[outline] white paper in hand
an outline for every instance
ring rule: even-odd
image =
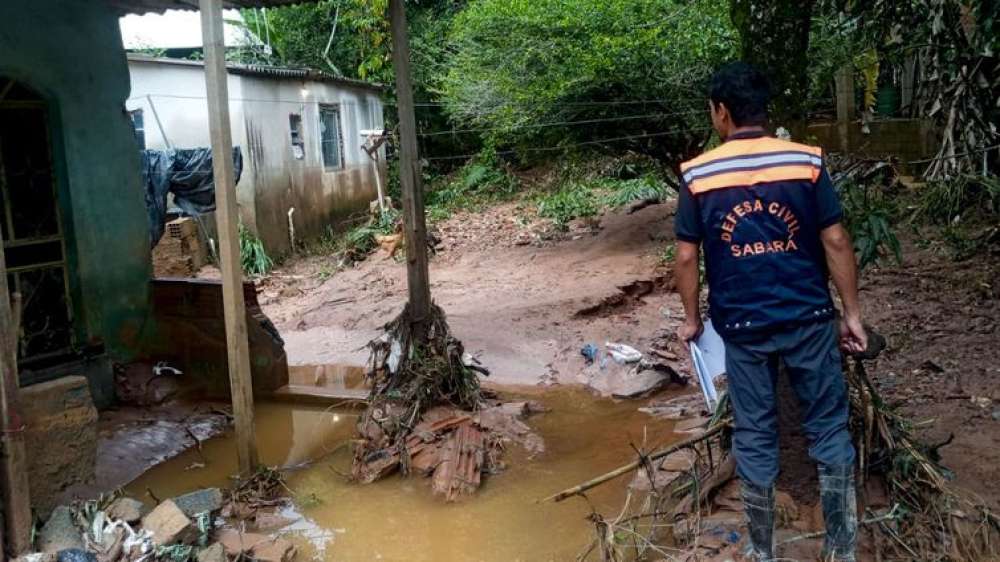
[[[690,351],[692,358],[692,364],[701,387],[708,407],[710,411],[714,410],[718,402],[718,393],[714,381],[716,377],[725,372],[725,347],[721,338],[715,330],[710,320],[704,323],[704,330],[697,340],[689,342]]]

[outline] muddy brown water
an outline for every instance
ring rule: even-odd
[[[556,504],[535,501],[612,469],[635,458],[630,444],[660,446],[673,440],[671,422],[660,421],[638,411],[641,403],[598,399],[583,390],[564,388],[527,396],[542,402],[552,411],[532,417],[528,423],[545,438],[547,452],[531,460],[513,446],[507,456],[508,470],[488,478],[476,496],[448,505],[432,495],[426,479],[394,477],[369,485],[351,484],[338,474],[349,470],[350,453],[346,443],[352,436],[358,411],[285,403],[262,403],[257,405],[256,428],[262,462],[274,466],[293,466],[315,461],[289,474],[288,485],[294,494],[293,505],[285,513],[302,519],[283,532],[301,547],[300,560],[469,562],[572,561],[587,547],[593,535],[588,502],[578,497]],[[208,486],[225,486],[236,469],[236,453],[231,435],[205,442],[201,451],[191,450],[147,472],[126,487],[129,494],[149,500],[148,490],[161,499]],[[629,478],[625,476],[588,493],[589,502],[608,515],[620,508]]]

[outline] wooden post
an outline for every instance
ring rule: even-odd
[[[845,152],[850,150],[849,133],[850,124],[856,117],[854,74],[854,68],[850,63],[839,69],[835,75],[838,135],[840,139],[840,149]]]
[[[396,86],[400,142],[400,178],[402,190],[403,218],[406,242],[407,272],[410,311],[418,334],[424,333],[420,328],[429,315],[431,304],[423,195],[411,82],[408,38],[404,0],[390,0],[390,18],[392,37],[392,53]]]
[[[0,231],[0,378],[0,445],[2,449],[0,464],[0,490],[3,496],[6,548],[12,559],[30,551],[32,524],[26,454],[24,440],[24,423],[18,412],[19,379],[17,369],[17,326],[19,322],[12,312],[3,247],[3,237]],[[0,560],[4,554],[0,552]]]
[[[236,434],[239,469],[244,476],[251,474],[259,464],[255,437],[253,396],[242,280],[241,260],[238,236],[238,210],[236,200],[225,53],[222,0],[199,0],[204,48],[205,70],[216,202],[216,215],[218,230],[229,375]]]

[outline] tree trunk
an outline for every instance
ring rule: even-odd
[[[803,124],[806,118],[806,104],[808,84],[808,52],[811,15],[815,0],[730,0],[731,18],[741,37],[741,50],[742,60],[755,66],[767,75],[771,83],[772,99],[771,123],[789,128]]]

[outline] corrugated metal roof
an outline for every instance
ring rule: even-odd
[[[326,82],[361,88],[376,90],[382,90],[386,87],[381,84],[335,76],[318,70],[310,69],[238,64],[229,62],[227,66],[228,73],[282,79],[307,80]],[[204,62],[196,60],[153,57],[132,53],[128,53],[128,60],[132,61],[185,66],[193,66],[204,67]]]
[[[175,9],[188,10],[199,10],[198,0],[103,0],[109,5],[118,10],[124,15],[128,14],[161,13],[167,10]],[[308,3],[312,0],[224,0],[225,8],[234,8],[275,7],[294,4]]]

